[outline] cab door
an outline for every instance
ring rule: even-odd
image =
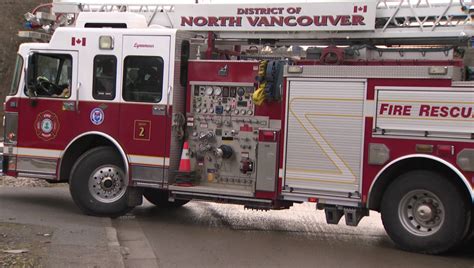
[[[139,182],[161,184],[165,175],[166,168],[169,164],[169,152],[167,145],[169,134],[170,123],[167,112],[171,62],[170,50],[171,42],[171,35],[147,36],[125,35],[123,39],[123,47],[122,64],[123,68],[122,95],[120,107],[120,124],[119,135],[129,159],[132,179]]]
[[[77,119],[76,96],[78,88],[77,75],[78,53],[74,51],[49,50],[45,51],[37,50],[30,53],[28,59],[26,81],[27,85],[22,91],[19,106],[18,135],[18,149],[17,170],[20,175],[40,177],[54,179],[56,175],[57,164],[61,153],[73,137],[75,129],[74,123]]]

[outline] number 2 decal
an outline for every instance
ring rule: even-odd
[[[139,137],[144,137],[145,135],[145,128],[142,126],[143,127],[139,127]]]
[[[134,123],[134,140],[146,141],[150,141],[151,125],[151,121],[145,120],[135,120]]]

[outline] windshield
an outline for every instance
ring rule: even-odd
[[[33,55],[32,66],[29,66],[28,76],[28,89],[25,93],[29,96],[67,98],[70,96],[70,91],[69,87],[71,82],[72,70],[72,57],[67,54],[41,54],[37,53]]]
[[[10,96],[16,95],[17,91],[18,93],[18,88],[21,76],[21,74],[23,66],[23,60],[22,56],[18,55],[17,55],[15,68],[12,81],[11,86],[9,93]]]

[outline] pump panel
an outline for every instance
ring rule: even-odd
[[[251,98],[254,89],[253,84],[237,83],[193,82],[191,93],[191,111],[188,115],[188,128],[190,147],[191,165],[196,172],[198,179],[198,185],[216,188],[243,191],[249,193],[255,193],[257,168],[257,148],[259,132],[258,128],[265,128],[269,126],[269,118],[265,116],[255,116],[255,107]]]

